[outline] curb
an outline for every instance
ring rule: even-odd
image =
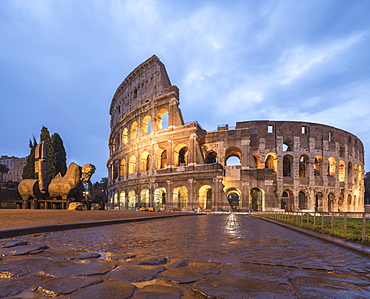
[[[273,223],[292,230],[326,241],[340,246],[357,252],[364,255],[369,256],[370,256],[370,246],[353,242],[343,239],[319,233],[305,228],[299,227],[282,222],[267,218],[266,218],[259,216],[254,216],[254,217]]]
[[[13,237],[30,234],[59,231],[62,230],[66,230],[84,228],[95,227],[100,226],[117,224],[143,221],[152,220],[175,217],[197,215],[202,215],[200,214],[182,214],[170,215],[154,216],[148,217],[130,218],[120,219],[106,220],[86,222],[77,223],[61,224],[49,225],[28,227],[24,227],[8,229],[0,229],[0,239],[3,238]]]

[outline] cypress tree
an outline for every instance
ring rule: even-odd
[[[58,133],[54,133],[51,138],[53,150],[54,151],[55,163],[55,171],[57,175],[59,172],[64,176],[67,170],[66,159],[66,152],[64,146],[63,141]]]
[[[26,160],[26,164],[23,169],[22,179],[35,179],[37,178],[35,172],[35,151],[37,144],[35,137],[33,135],[33,143],[31,139],[29,141],[30,154],[27,156]]]
[[[47,145],[47,153],[48,157],[47,160],[49,167],[49,183],[53,177],[54,178],[57,173],[55,168],[56,164],[53,146],[49,131],[46,127],[43,126],[41,130],[40,138],[40,142],[44,141]]]

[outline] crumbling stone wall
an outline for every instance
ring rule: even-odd
[[[109,139],[110,157],[107,163],[109,174],[108,192],[111,207],[116,205],[124,209],[132,209],[153,207],[157,209],[176,210],[193,210],[198,208],[208,210],[224,210],[235,209],[239,210],[338,211],[363,211],[363,196],[364,150],[362,142],[353,134],[330,126],[314,123],[286,121],[245,121],[236,123],[235,129],[223,124],[213,132],[207,132],[196,122],[185,124],[179,106],[180,101],[178,88],[172,85],[162,62],[154,55],[136,68],[121,84],[113,97],[110,110],[111,118],[111,133]]]

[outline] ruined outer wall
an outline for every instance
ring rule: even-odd
[[[116,204],[125,209],[148,206],[166,209],[188,209],[227,210],[231,208],[230,202],[235,209],[275,210],[342,211],[363,211],[363,179],[364,149],[361,141],[352,134],[330,126],[304,122],[280,121],[253,121],[237,122],[235,129],[229,129],[227,125],[221,126],[214,132],[205,132],[198,123],[184,124],[179,104],[179,92],[177,86],[172,86],[164,66],[157,57],[153,56],[136,68],[121,84],[114,95],[110,109],[111,119],[111,132],[109,140],[110,156],[107,164],[109,171],[108,189],[111,207]],[[227,165],[230,157],[238,159],[241,165]]]

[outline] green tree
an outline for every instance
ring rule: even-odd
[[[55,171],[57,175],[60,172],[64,176],[67,170],[66,157],[66,153],[62,139],[58,133],[54,133],[51,138],[51,139],[53,150],[55,161]]]
[[[56,162],[52,142],[48,128],[47,128],[43,126],[41,130],[40,137],[40,142],[44,141],[46,143],[47,147],[47,160],[49,168],[49,183],[53,177],[54,178],[57,173],[56,172],[55,165],[56,167]]]
[[[0,164],[0,170],[1,178],[1,182],[3,182],[3,175],[8,172],[9,172],[9,168],[5,165],[4,164]]]
[[[35,151],[37,144],[35,137],[33,135],[33,143],[31,139],[29,141],[30,154],[27,156],[26,160],[26,164],[23,169],[22,179],[35,179],[37,178],[35,172]]]

